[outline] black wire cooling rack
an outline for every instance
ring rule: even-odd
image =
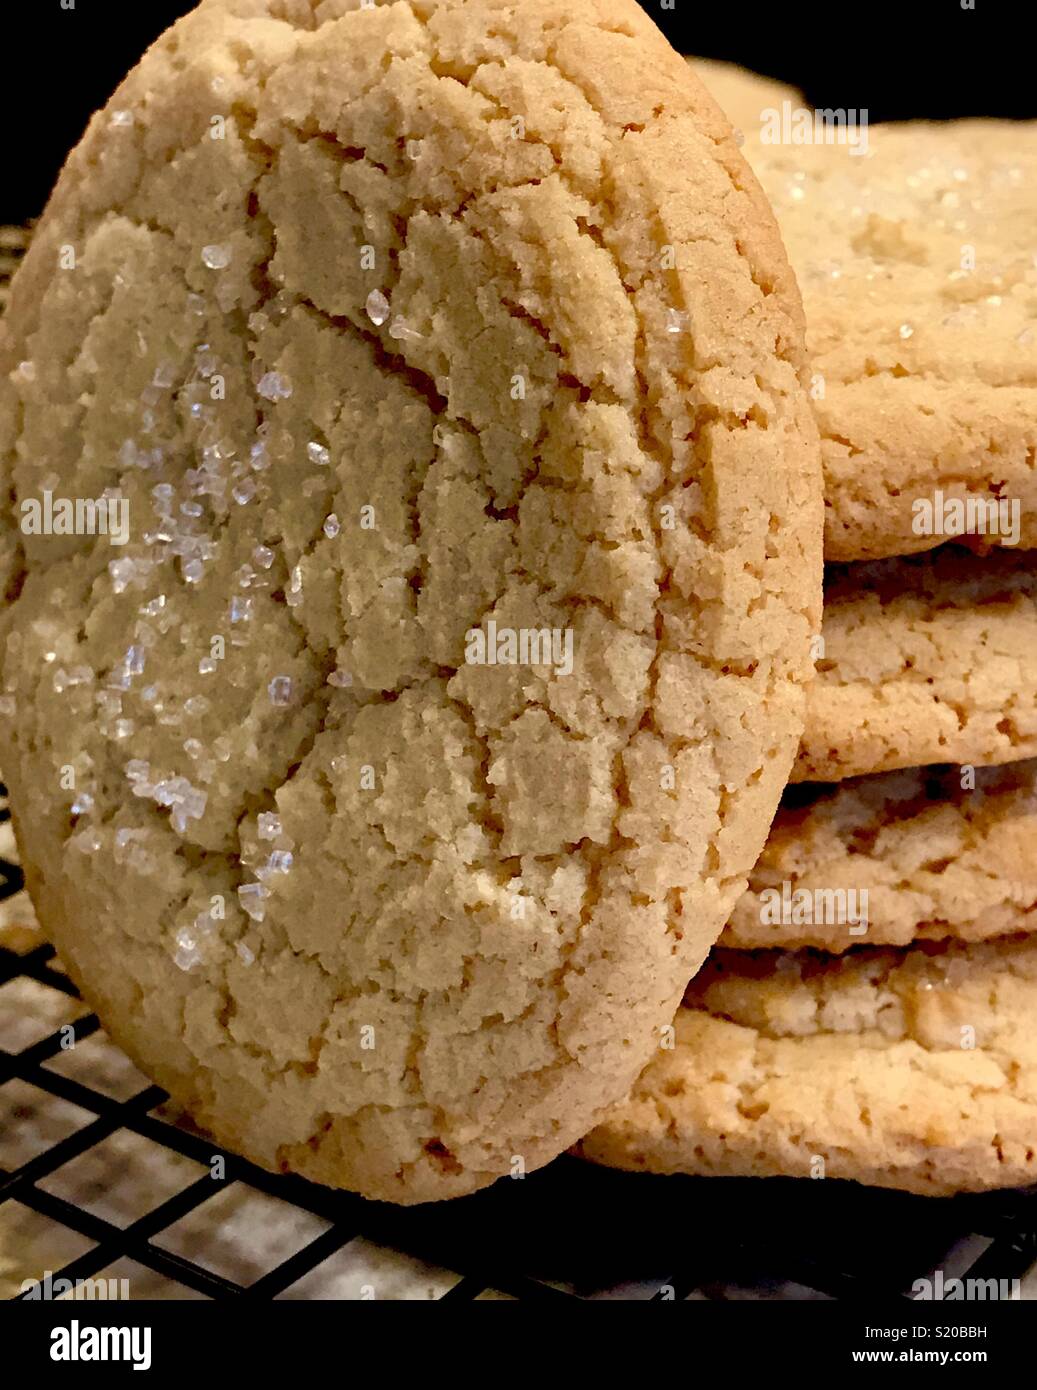
[[[13,1202],[73,1234],[84,1249],[51,1273],[53,1279],[90,1280],[131,1264],[160,1278],[165,1297],[243,1298],[303,1297],[322,1268],[347,1254],[357,1241],[436,1276],[419,1296],[462,1300],[498,1296],[539,1300],[575,1298],[706,1299],[766,1298],[909,1299],[915,1279],[930,1277],[1020,1280],[1024,1297],[1037,1295],[1037,1188],[941,1200],[922,1198],[834,1181],[669,1178],[611,1172],[564,1157],[538,1173],[453,1202],[403,1210],[265,1171],[221,1150],[162,1111],[166,1093],[144,1081],[119,1099],[69,1075],[53,1064],[100,1030],[96,1015],[85,1013],[18,1051],[0,1050],[0,1094],[10,1084],[76,1108],[80,1123],[9,1170],[0,1168],[0,1232],[6,1203]],[[95,1189],[119,1180],[119,1159],[103,1155],[118,1135],[201,1166],[170,1195],[153,1192],[143,1212],[123,1222],[98,1214],[95,1203],[50,1190],[63,1169],[92,1156]],[[228,1190],[237,1186],[290,1207],[303,1221],[295,1248],[236,1278],[228,1277],[211,1254],[225,1232]],[[32,946],[22,954],[0,947],[0,996],[16,985],[79,999],[49,946]],[[20,868],[0,858],[0,902],[24,890]],[[169,1237],[187,1222],[195,1233],[188,1251]],[[213,1178],[213,1159],[224,1159],[218,1179]],[[0,1114],[18,1115],[18,1107],[0,1107]],[[380,1297],[377,1287],[353,1297]],[[10,813],[0,804],[0,826]]]

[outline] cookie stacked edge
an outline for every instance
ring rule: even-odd
[[[1037,358],[1026,350],[1029,262],[1019,258],[1035,127],[975,122],[876,128],[870,157],[841,169],[831,151],[764,149],[751,120],[753,108],[800,98],[723,75],[750,136],[744,146],[775,206],[804,292],[826,469],[827,559],[824,634],[803,746],[766,849],[709,962],[693,983],[665,1044],[632,1093],[579,1147],[583,1156],[619,1167],[660,1172],[845,1178],[932,1195],[1027,1184],[1037,1176],[1037,1056],[1029,1023],[1037,1006],[1037,762],[1037,626],[1032,501]],[[934,537],[912,529],[912,499],[937,494],[1018,502],[1016,545],[999,536]],[[942,288],[935,250],[966,239],[954,216],[974,178],[996,183],[1006,220],[990,219],[977,243],[975,277],[948,263]],[[843,280],[848,246],[866,265]],[[932,217],[918,216],[927,189]],[[929,296],[926,322],[913,317]],[[967,230],[983,221],[979,202]]]

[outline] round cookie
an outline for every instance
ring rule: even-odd
[[[1037,177],[1037,122],[969,121],[877,125],[867,129],[867,153],[853,153],[845,143],[773,144],[749,138],[742,148],[772,202],[803,295],[814,381],[812,395],[822,437],[826,501],[826,559],[855,561],[935,548],[964,524],[968,541],[978,547],[1006,544],[1037,548],[1037,270],[1034,258],[1033,190]],[[989,531],[990,504],[1001,499],[1007,505],[996,532]],[[953,503],[960,500],[976,510],[956,516]],[[926,501],[944,529],[934,527]]]
[[[837,953],[858,945],[908,945],[912,940],[954,938],[972,942],[1037,928],[1037,760],[963,772],[958,768],[905,770],[847,781],[833,788],[805,787],[785,798],[746,893],[736,906],[718,944],[739,949],[813,947]]]
[[[1000,764],[1037,756],[1037,577],[1033,554],[1000,550],[981,558],[953,545],[930,554],[826,569],[822,654],[817,664],[818,677],[808,690],[806,731],[791,780],[828,782],[900,768],[943,763]]]
[[[785,100],[797,108],[805,105],[802,93],[795,88],[732,63],[692,56],[688,61],[691,68],[727,116],[734,128],[737,142],[741,145],[758,134],[768,111],[780,111]]]
[[[402,1203],[457,1195],[550,1160],[632,1084],[734,902],[762,845],[801,732],[810,635],[819,620],[821,497],[817,437],[803,386],[801,307],[771,215],[717,108],[635,4],[617,0],[386,4],[371,8],[330,0],[207,0],[149,51],[72,155],[13,288],[4,366],[2,528],[4,758],[28,880],[42,923],[116,1040],[219,1140],[262,1164]],[[130,536],[25,534],[23,503],[51,494],[128,503]]]
[[[677,1011],[674,1046],[659,1051],[633,1091],[578,1148],[585,1157],[610,1166],[661,1173],[842,1178],[930,1195],[1025,1185],[1037,1179],[1037,1043],[1032,1024],[1037,1001],[1037,939],[918,945],[905,951],[866,950],[838,957],[718,951],[690,989],[687,1007]]]

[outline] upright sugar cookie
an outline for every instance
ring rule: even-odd
[[[832,782],[859,775],[938,763],[1001,764],[1037,756],[1037,570],[1032,552],[995,551],[981,558],[957,546],[931,554],[827,569],[823,623],[824,649],[808,697],[807,726],[792,780]]]
[[[911,769],[851,780],[834,787],[790,789],[744,894],[719,941],[721,946],[744,949],[813,947],[839,953],[861,944],[906,945],[916,939],[954,938],[973,941],[1037,929],[1037,760],[967,771],[957,768]]]
[[[72,155],[12,291],[2,419],[3,752],[26,872],[41,921],[116,1040],[218,1139],[260,1163],[399,1202],[454,1196],[551,1159],[630,1086],[740,892],[764,839],[800,737],[810,634],[818,622],[822,496],[816,434],[802,383],[801,305],[771,215],[718,110],[633,2],[417,0],[362,9],[338,0],[207,0],[148,52]],[[127,502],[129,542],[18,529],[60,498]]]
[[[866,154],[855,154],[846,143],[768,143],[760,138],[746,140],[744,150],[770,198],[803,293],[825,472],[827,559],[849,560],[911,553],[937,546],[966,524],[971,542],[980,548],[1005,544],[1037,548],[1037,271],[1034,234],[1037,122],[960,121],[869,126]],[[989,503],[1004,501],[1006,513],[993,521]],[[954,515],[955,498],[973,508],[972,515]]]
[[[867,950],[840,957],[718,951],[688,992],[690,1006],[677,1011],[674,1047],[660,1050],[631,1093],[579,1147],[584,1156],[609,1166],[662,1173],[846,1178],[931,1195],[1025,1185],[1037,1179],[1037,1037],[1032,1026],[1037,1002],[1037,940],[1028,938],[975,945],[930,943],[905,950]]]

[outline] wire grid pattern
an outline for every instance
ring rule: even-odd
[[[519,1182],[503,1181],[484,1194],[430,1207],[398,1209],[261,1169],[220,1149],[164,1111],[165,1093],[130,1068],[129,1086],[117,1094],[58,1065],[91,1038],[102,1038],[98,1017],[78,1005],[53,1029],[51,999],[80,1000],[50,946],[28,929],[0,944],[0,1021],[6,994],[30,991],[12,1002],[41,1035],[12,1051],[0,1031],[0,1257],[19,1279],[39,1276],[17,1249],[4,1252],[5,1213],[18,1209],[49,1234],[64,1232],[66,1256],[50,1274],[75,1281],[128,1273],[140,1297],[301,1298],[572,1299],[907,1298],[916,1279],[933,1276],[1020,1280],[1022,1297],[1037,1298],[1037,1189],[937,1201],[830,1181],[666,1178],[608,1172],[565,1158]],[[36,1096],[64,1108],[64,1120],[7,1168],[4,1129],[32,1128]],[[152,1166],[131,1212],[101,1211],[139,1155],[132,1145],[147,1147]],[[0,227],[0,313],[5,306],[7,283],[29,242],[29,228]],[[27,902],[21,868],[0,853],[0,908]],[[0,785],[0,828],[10,846],[6,790]],[[87,1164],[86,1178],[62,1189],[61,1176]],[[274,1225],[280,1240],[254,1240]],[[156,1182],[158,1156],[165,1160],[164,1182]]]
[[[293,1176],[270,1174],[220,1149],[164,1111],[165,1093],[128,1067],[130,1085],[120,1094],[75,1077],[60,1065],[93,1039],[109,1045],[48,946],[25,934],[19,947],[0,946],[0,1021],[6,992],[19,987],[38,999],[40,1035],[19,1050],[0,1049],[0,1121],[31,1123],[32,1102],[4,1103],[4,1092],[15,1086],[70,1108],[76,1117],[0,1174],[0,1243],[10,1202],[36,1221],[72,1234],[81,1248],[51,1274],[74,1281],[128,1273],[143,1297],[272,1298],[600,1299],[909,1298],[913,1281],[942,1269],[945,1278],[1019,1279],[1023,1297],[1037,1297],[1037,1189],[937,1200],[825,1181],[664,1178],[607,1172],[565,1157],[541,1172],[452,1203],[403,1210],[320,1187]],[[125,1180],[135,1144],[176,1169],[156,1182],[156,1161],[131,1213],[103,1209]],[[21,869],[10,859],[0,857],[0,908],[26,903]],[[242,1258],[233,1243],[273,1227],[282,1235]],[[88,1181],[70,1185],[62,1176],[88,1163]],[[14,1251],[18,1279],[41,1276],[25,1264]],[[6,801],[0,801],[0,830],[9,829]],[[213,1159],[223,1159],[223,1171],[214,1180]],[[67,1001],[68,1019],[51,1027]]]

